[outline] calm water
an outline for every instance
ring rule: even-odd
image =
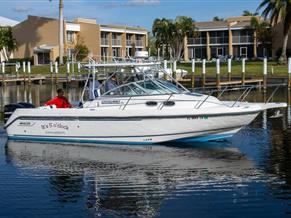
[[[261,113],[253,123],[239,132],[230,142],[224,142],[184,145],[133,147],[116,145],[112,146],[100,145],[96,148],[88,146],[48,144],[16,142],[7,142],[4,130],[0,130],[0,217],[158,217],[286,217],[291,216],[291,131],[290,96],[282,88],[273,100],[289,102],[289,107],[282,110],[283,116],[275,119],[270,118],[273,112]],[[7,87],[1,90],[1,105],[17,101],[31,101],[38,106],[56,94],[51,92],[51,86],[39,86],[35,85],[30,88],[16,87]],[[79,88],[71,88],[68,92],[69,100],[77,103],[80,92]],[[262,101],[265,97],[261,92],[255,91],[247,100],[252,101]],[[227,100],[235,97],[232,95],[226,95]]]

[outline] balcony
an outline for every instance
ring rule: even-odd
[[[101,45],[106,46],[110,45],[109,44],[109,42],[107,38],[101,38]]]
[[[198,38],[188,38],[188,45],[199,45],[206,44],[206,38],[204,37],[200,37]]]
[[[210,44],[223,44],[228,43],[228,39],[229,41],[228,37],[210,37]]]
[[[143,45],[143,41],[141,40],[136,40],[135,43],[136,46],[138,46],[142,47]]]
[[[130,40],[126,40],[126,46],[132,46],[132,41]]]
[[[233,43],[253,43],[254,40],[252,36],[233,36]]]
[[[121,39],[112,39],[112,46],[121,46]]]

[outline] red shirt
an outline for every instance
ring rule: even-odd
[[[55,98],[45,103],[45,106],[54,105],[56,105],[57,108],[70,108],[73,106],[68,102],[67,98],[63,97],[55,97]]]

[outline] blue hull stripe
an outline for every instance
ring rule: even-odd
[[[141,145],[145,145],[154,144],[151,142],[137,142],[119,141],[112,141],[94,140],[90,140],[92,139],[87,140],[81,139],[83,140],[74,139],[60,138],[46,137],[48,138],[38,137],[32,137],[14,136],[8,136],[9,141],[10,140],[19,141],[29,141],[48,142],[62,142],[67,143],[65,142],[83,143],[87,143],[106,144],[124,144]]]
[[[174,141],[187,143],[194,142],[205,142],[219,140],[230,138],[235,134],[233,133],[229,133],[227,134],[213,135],[198,137],[189,138],[185,139],[180,139]]]
[[[8,136],[9,141],[10,140],[21,141],[28,141],[49,142],[62,142],[66,143],[67,142],[82,143],[86,143],[107,144],[118,144],[139,145],[147,145],[154,144],[156,143],[150,142],[138,142],[118,141],[108,141],[102,140],[82,139],[76,139],[72,138],[70,139],[66,138],[52,137],[34,137],[14,136]],[[219,140],[229,138],[233,136],[233,133],[227,133],[229,134],[224,134],[212,135],[196,137],[181,139],[174,140],[171,142],[181,142],[185,143],[194,142],[203,142]]]

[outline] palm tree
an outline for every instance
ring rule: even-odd
[[[170,54],[170,57],[175,60],[179,60],[181,57],[184,44],[184,40],[186,36],[191,36],[195,35],[195,30],[196,30],[193,19],[189,17],[183,16],[179,16],[173,21],[174,20],[164,19],[166,18],[160,19],[155,19],[152,29],[153,35],[156,39],[156,45],[158,48],[161,46],[166,49],[166,54]],[[169,47],[171,51],[172,52],[169,52]]]
[[[59,64],[61,65],[63,64],[63,60],[64,44],[63,39],[64,31],[64,27],[63,10],[63,0],[59,0]],[[53,1],[51,0],[50,0],[48,1]]]
[[[10,56],[11,52],[15,51],[17,48],[17,44],[15,38],[13,38],[12,31],[11,27],[3,27],[1,28],[0,29],[0,52],[4,58],[4,61],[8,61]],[[2,59],[1,61],[3,61]]]
[[[278,24],[278,23],[282,22],[283,26],[283,41],[282,52],[279,58],[279,62],[281,63],[285,63],[287,59],[286,54],[288,39],[291,27],[291,1],[289,0],[263,0],[263,1],[259,6],[257,10],[263,9],[262,14],[262,15],[265,19],[270,18],[270,21],[272,25]]]
[[[213,21],[224,21],[224,19],[222,18],[217,17],[219,16],[215,16],[214,18],[213,16]]]
[[[245,16],[257,16],[258,14],[258,12],[253,13],[247,10],[244,10],[242,15]]]
[[[251,19],[250,26],[247,26],[246,29],[252,29],[254,32],[254,39],[256,43],[257,46],[259,44],[257,43],[261,43],[264,49],[265,48],[270,48],[271,44],[272,36],[272,30],[269,22],[263,21],[257,17],[252,17]]]
[[[155,18],[152,28],[153,35],[155,38],[156,48],[158,49],[162,47],[163,54],[164,54],[164,50],[166,50],[166,56],[168,55],[169,51],[168,43],[169,43],[171,32],[170,28],[171,24],[172,21],[168,19],[164,18],[161,19],[157,18],[156,20]]]

